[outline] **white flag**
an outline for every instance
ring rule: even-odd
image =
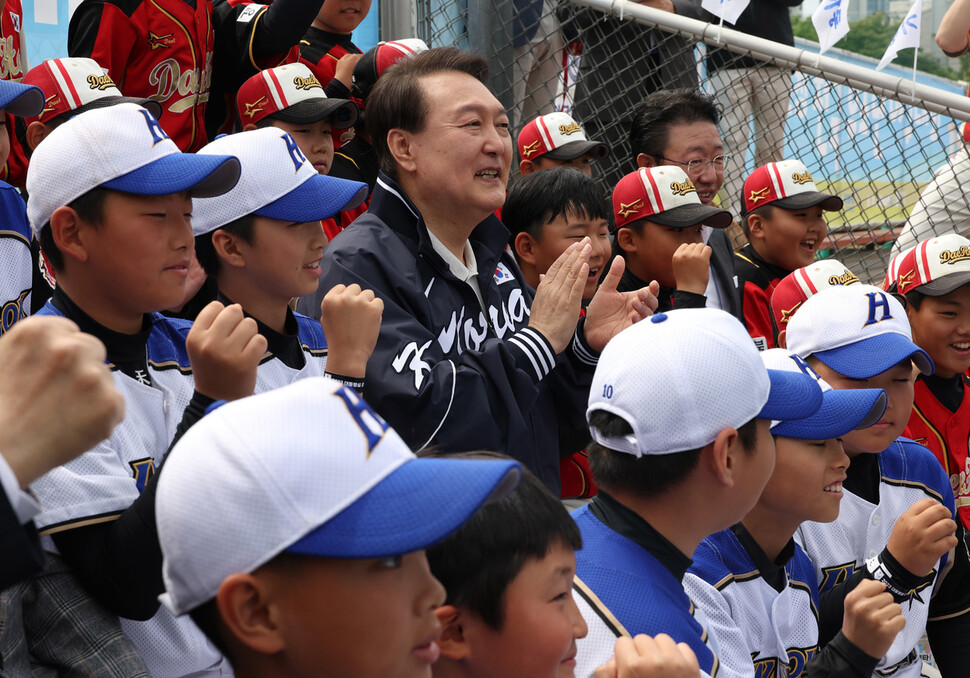
[[[820,54],[822,54],[849,33],[848,14],[850,0],[822,0],[813,14],[812,19],[820,44]]]
[[[750,0],[702,0],[702,8],[719,17],[723,20],[733,25],[737,20],[749,4]]]
[[[906,16],[896,33],[886,52],[876,68],[877,71],[881,70],[897,57],[899,50],[911,47],[919,48],[920,42],[920,26],[922,11],[922,0],[916,0]]]

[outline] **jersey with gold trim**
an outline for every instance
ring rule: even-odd
[[[29,67],[23,42],[23,12],[21,0],[5,0],[0,9],[0,74],[0,79],[15,82],[21,82]],[[18,187],[24,187],[28,162],[25,152],[14,131],[16,127],[25,125],[23,120],[7,114],[6,118],[10,140],[10,152],[5,166],[0,173],[0,179]]]
[[[684,588],[690,598],[704,613],[709,631],[718,639],[721,668],[725,676],[750,676],[753,669],[755,678],[786,676],[793,678],[802,674],[806,664],[818,653],[818,593],[813,563],[797,544],[794,555],[784,567],[788,586],[780,593],[764,579],[750,556],[732,531],[728,529],[710,536],[703,541],[693,555],[693,564],[685,576]]]
[[[235,122],[236,94],[239,88],[248,78],[262,70],[298,61],[300,53],[299,45],[295,44],[287,51],[261,59],[254,57],[253,43],[264,16],[269,9],[268,0],[262,3],[251,0],[213,0],[213,22],[215,29],[215,52],[211,95],[206,112],[206,130],[209,138],[214,139],[218,133],[232,133]]]
[[[777,335],[770,304],[774,289],[787,272],[761,258],[751,245],[747,244],[735,253],[735,268],[738,280],[738,285],[742,291],[741,309],[745,326],[759,350],[777,347]]]
[[[573,595],[589,629],[587,636],[577,641],[576,677],[587,677],[612,657],[616,639],[623,635],[667,633],[676,641],[688,643],[698,659],[702,676],[721,676],[717,655],[718,641],[708,636],[703,615],[694,606],[676,577],[654,557],[635,543],[612,530],[592,514],[587,506],[572,514],[582,533],[583,548],[576,553],[577,567]]]
[[[914,390],[914,407],[907,426],[907,435],[931,450],[944,469],[954,494],[957,512],[964,526],[970,527],[970,448],[970,387],[970,378],[963,374],[962,381],[964,395],[956,412],[952,412],[939,402],[922,379],[917,379]]]
[[[185,0],[84,0],[71,17],[68,38],[68,52],[71,57],[91,57],[105,69],[125,96],[150,98],[162,104],[161,126],[183,151],[194,152],[207,142],[204,122],[206,106],[210,95],[214,41],[211,0],[195,0],[191,4]]]
[[[0,337],[19,320],[28,316],[31,308],[32,272],[31,232],[26,215],[26,207],[24,201],[12,186],[0,181],[0,273]]]
[[[823,593],[843,581],[884,549],[897,519],[918,500],[931,496],[954,513],[953,491],[940,465],[929,450],[909,439],[899,438],[885,450],[876,455],[880,475],[878,504],[874,504],[845,489],[839,516],[833,523],[804,522],[796,534],[796,538],[815,565],[819,591]],[[898,678],[916,678],[920,675],[922,662],[916,649],[926,627],[932,590],[937,584],[941,567],[945,564],[945,555],[936,568],[932,585],[901,605],[907,624],[896,638],[886,655],[879,661],[874,676],[892,675]]]
[[[125,399],[125,416],[109,438],[74,460],[53,470],[36,481],[31,487],[44,509],[34,521],[43,534],[91,523],[113,520],[132,504],[162,461],[193,393],[194,384],[182,333],[191,323],[151,313],[152,324],[146,348],[148,373],[143,380],[112,369],[113,382]],[[193,675],[220,675],[219,670],[228,670],[227,663],[219,652],[187,617],[176,618],[162,605],[155,616],[146,621],[121,620],[123,630],[135,645],[152,675],[159,678]],[[53,303],[49,302],[37,315],[62,315]],[[44,548],[56,552],[53,540],[45,535]]]

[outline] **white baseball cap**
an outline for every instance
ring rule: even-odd
[[[958,234],[952,233],[924,240],[902,257],[896,273],[897,291],[902,294],[915,290],[927,296],[942,296],[970,282],[970,240]]]
[[[785,420],[810,416],[821,407],[822,395],[817,381],[806,374],[766,370],[758,351],[741,322],[720,309],[698,308],[659,313],[620,332],[607,344],[598,361],[588,401],[587,421],[595,411],[603,410],[619,416],[632,426],[632,435],[610,438],[591,426],[592,439],[609,449],[639,456],[668,454],[700,448],[713,442],[722,429],[740,427],[754,418]]]
[[[903,305],[891,294],[871,285],[854,284],[846,286],[834,286],[821,290],[805,302],[788,324],[786,342],[789,350],[802,358],[813,356],[832,369],[850,378],[865,379],[880,374],[910,357],[923,374],[933,373],[933,364],[928,354],[913,343],[910,325]]]
[[[835,390],[826,382],[801,358],[784,349],[775,348],[766,350],[760,354],[767,369],[807,374],[816,380],[822,391],[822,405],[816,413],[802,419],[772,421],[771,431],[773,435],[806,440],[826,440],[842,436],[854,430],[868,428],[880,420],[887,406],[888,398],[883,389],[859,389]]]
[[[645,219],[670,227],[683,228],[703,224],[716,228],[725,228],[731,224],[732,218],[730,213],[716,207],[702,204],[697,194],[696,187],[683,169],[675,166],[660,166],[648,168],[641,168],[623,177],[617,184],[612,193],[612,200],[615,228],[619,229],[633,222]]]
[[[323,86],[309,68],[304,63],[293,63],[263,70],[249,78],[239,89],[236,99],[238,114],[242,124],[256,123],[268,117],[294,123],[310,123],[329,118],[334,129],[346,129],[353,126],[358,119],[359,111],[355,103],[347,99],[328,98]]]
[[[819,205],[825,210],[830,211],[842,210],[843,200],[838,196],[820,192],[805,165],[800,160],[784,160],[777,162],[772,162],[757,168],[746,178],[743,187],[742,216],[765,204],[771,204],[788,209],[802,209]]]
[[[808,266],[797,269],[783,278],[777,285],[772,293],[770,304],[776,327],[780,330],[784,330],[794,314],[804,301],[826,287],[833,285],[844,285],[860,283],[859,278],[840,262],[834,259],[826,259],[814,262]]]
[[[167,195],[188,191],[193,198],[218,195],[231,189],[239,179],[240,165],[236,157],[182,153],[147,109],[133,103],[122,103],[111,107],[86,111],[72,118],[51,132],[32,154],[25,185],[30,195],[26,211],[34,234],[38,236],[57,208],[68,204],[94,188],[100,187],[137,195]]]
[[[162,571],[166,592],[160,600],[178,616],[214,598],[226,576],[251,572],[283,552],[330,558],[380,558],[422,550],[442,539],[468,520],[481,505],[504,496],[518,485],[522,469],[516,461],[416,458],[399,436],[352,389],[324,377],[304,379],[284,387],[226,404],[209,414],[187,432],[168,455],[157,486],[156,518],[163,559]]]
[[[192,224],[195,235],[208,233],[241,217],[252,214],[293,222],[310,222],[329,218],[342,211],[360,206],[368,196],[368,186],[362,183],[319,174],[299,149],[295,140],[287,133],[274,126],[220,137],[199,150],[198,154],[204,156],[236,156],[241,164],[241,175],[235,187],[220,196],[194,200]]]

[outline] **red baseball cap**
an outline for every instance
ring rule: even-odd
[[[898,293],[903,294],[916,290],[928,296],[942,296],[962,286],[970,283],[970,240],[955,233],[930,238],[921,242],[904,256],[899,265],[896,279]]]
[[[771,309],[778,331],[785,330],[790,319],[806,300],[827,286],[855,284],[860,282],[859,278],[837,260],[827,259],[814,262],[809,266],[797,269],[781,280],[775,288],[771,297]]]
[[[716,228],[725,228],[731,224],[733,216],[727,211],[701,203],[693,183],[682,168],[671,166],[661,166],[649,168],[642,168],[623,177],[613,191],[612,200],[616,230],[633,222],[645,219],[670,227],[683,228],[703,224]]]
[[[826,211],[837,211],[842,209],[843,201],[840,197],[818,191],[817,187],[804,164],[798,160],[786,160],[767,164],[757,168],[746,179],[743,187],[742,216],[757,208],[767,204],[774,204],[785,209],[802,209],[819,205]]]
[[[110,106],[120,103],[134,103],[146,109],[157,119],[162,113],[161,104],[151,99],[124,96],[107,73],[95,60],[89,58],[71,57],[46,60],[28,71],[21,82],[39,87],[44,92],[45,105],[35,119],[40,122],[47,123],[67,113],[77,115],[87,110]]]
[[[380,76],[392,65],[403,59],[408,58],[418,53],[428,50],[428,46],[423,40],[416,38],[404,39],[380,43],[363,54],[354,69],[351,96],[360,101],[366,101],[369,93]]]
[[[603,159],[609,156],[610,148],[602,142],[588,140],[582,127],[566,113],[556,112],[532,119],[518,135],[517,145],[520,158],[524,160],[535,160],[543,156],[559,160],[571,160],[590,153],[597,159]]]
[[[259,122],[267,117],[293,123],[312,123],[330,117],[334,129],[348,129],[356,123],[359,111],[356,105],[350,100],[327,97],[319,81],[305,64],[293,63],[261,71],[247,80],[240,88],[237,94],[237,110],[242,125]]]

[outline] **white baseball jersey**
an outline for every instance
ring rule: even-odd
[[[298,327],[296,338],[303,352],[304,364],[299,368],[291,366],[272,353],[273,346],[268,347],[270,351],[258,367],[255,393],[261,393],[287,385],[300,379],[324,375],[327,362],[327,344],[319,321],[297,313],[292,313]]]
[[[838,519],[831,523],[804,522],[796,534],[796,538],[814,563],[820,594],[849,578],[857,568],[865,567],[865,561],[877,556],[885,548],[897,519],[916,502],[926,497],[931,497],[942,503],[954,514],[954,500],[951,486],[942,468],[931,452],[921,445],[904,438],[898,438],[890,447],[876,456],[880,475],[878,504],[873,504],[845,489]],[[892,675],[898,678],[915,678],[920,675],[922,663],[916,648],[926,628],[932,589],[939,579],[939,573],[945,561],[941,560],[936,569],[932,585],[914,595],[913,599],[902,603],[906,624],[876,668],[875,677]]]
[[[754,676],[758,678],[773,676],[801,676],[806,664],[818,653],[818,598],[814,567],[806,554],[796,544],[794,555],[785,566],[786,586],[780,593],[766,581],[751,557],[731,530],[724,530],[705,539],[694,553],[693,562],[684,579],[684,589],[697,607],[704,612],[710,633],[718,638],[722,673],[718,676]]]
[[[31,306],[32,273],[31,230],[26,217],[26,207],[24,201],[12,186],[0,180],[0,336],[10,329],[15,322],[29,315]]]
[[[113,520],[132,504],[162,461],[194,391],[194,384],[182,334],[190,323],[152,314],[153,324],[146,347],[148,373],[145,378],[152,386],[113,369],[114,384],[125,397],[126,415],[109,438],[76,459],[44,475],[31,486],[44,509],[34,522],[44,535],[80,526]],[[162,605],[153,618],[143,622],[121,619],[122,628],[135,645],[153,676],[162,678],[191,675],[204,676],[232,675],[229,664],[187,616],[178,618]],[[40,315],[62,315],[49,301]],[[45,535],[44,548],[57,552],[53,540]]]

